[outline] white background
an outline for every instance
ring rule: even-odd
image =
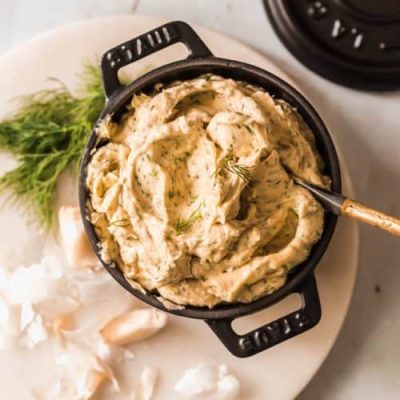
[[[0,0],[0,53],[41,32],[72,21],[99,16],[127,13],[158,15],[195,22],[230,35],[257,49],[273,60],[295,79],[307,94],[310,101],[316,106],[342,148],[349,167],[358,198],[375,207],[400,216],[400,91],[385,94],[359,92],[337,86],[320,78],[305,68],[294,59],[281,44],[270,27],[260,0],[40,0]],[[319,372],[301,396],[300,400],[331,399],[400,399],[400,240],[368,227],[361,227],[361,250],[359,274],[353,301],[346,321],[335,347]],[[380,292],[375,291],[378,284]]]

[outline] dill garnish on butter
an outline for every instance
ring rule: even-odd
[[[110,222],[110,226],[114,226],[120,228],[124,228],[129,226],[130,224],[129,220],[126,218],[123,218],[113,221]]]
[[[254,136],[255,134],[253,128],[252,129],[249,125],[245,124],[243,125],[250,134],[250,135]]]
[[[221,166],[216,170],[215,175],[216,176],[219,172],[224,170],[228,171],[233,174],[237,175],[240,178],[246,182],[248,182],[251,180],[252,176],[249,170],[246,166],[237,163],[233,160],[232,156],[228,155],[221,160]]]
[[[178,236],[188,229],[196,222],[202,219],[201,209],[203,205],[203,204],[204,203],[200,204],[198,208],[191,213],[188,218],[184,219],[179,218],[176,223],[175,229]]]

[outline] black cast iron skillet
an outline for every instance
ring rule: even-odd
[[[107,101],[99,120],[110,114],[117,120],[135,93],[150,91],[155,84],[194,78],[202,74],[211,72],[227,78],[242,80],[261,87],[278,98],[283,99],[296,108],[311,128],[315,135],[318,149],[326,163],[325,173],[332,177],[332,189],[339,193],[341,188],[340,171],[336,151],[326,128],[315,110],[301,94],[288,84],[270,73],[254,66],[241,62],[215,57],[190,26],[183,22],[178,21],[168,23],[116,47],[106,52],[101,61],[101,67]],[[248,304],[232,304],[218,305],[212,309],[188,306],[181,310],[168,310],[157,298],[156,294],[145,294],[134,288],[128,283],[120,269],[102,261],[96,244],[99,240],[91,223],[87,206],[89,195],[86,184],[87,167],[94,151],[105,143],[98,143],[95,128],[86,146],[81,165],[79,187],[80,207],[84,225],[92,245],[107,271],[128,291],[148,304],[162,310],[176,315],[204,320],[229,350],[238,357],[247,357],[262,351],[310,329],[320,321],[321,315],[320,302],[314,274],[314,269],[324,253],[329,243],[336,225],[337,217],[331,214],[325,214],[325,226],[321,239],[313,248],[307,260],[292,270],[284,286],[272,294]],[[187,59],[168,64],[153,70],[126,86],[122,86],[118,78],[118,69],[176,43],[183,43],[189,52]],[[233,319],[262,310],[280,301],[292,293],[298,293],[302,299],[302,308],[243,335],[236,334],[232,328]]]

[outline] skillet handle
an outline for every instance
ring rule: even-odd
[[[232,323],[234,319],[208,320],[205,321],[231,353],[238,357],[246,357],[251,356],[283,342],[308,330],[317,325],[321,317],[321,307],[315,278],[313,275],[299,285],[294,292],[300,294],[302,301],[302,307],[298,310],[252,331],[243,335],[239,335],[235,333],[232,327]]]
[[[200,38],[195,32],[187,23],[180,21],[174,21],[163,25],[139,36],[117,46],[109,50],[103,55],[100,63],[103,79],[106,97],[108,98],[116,91],[122,87],[118,77],[118,70],[127,65],[165,48],[177,43],[183,43],[189,51],[188,58],[197,58],[214,56],[211,52]]]

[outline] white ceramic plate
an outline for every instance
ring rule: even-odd
[[[173,391],[173,385],[186,369],[200,362],[215,364],[226,363],[241,381],[241,399],[252,400],[275,399],[292,399],[300,393],[319,368],[333,345],[341,327],[350,302],[356,275],[358,255],[358,231],[354,222],[341,220],[327,252],[317,270],[317,278],[323,310],[322,320],[315,329],[248,359],[238,359],[231,355],[203,322],[182,318],[172,317],[169,326],[160,334],[147,342],[133,347],[136,359],[124,373],[126,382],[135,382],[144,364],[159,368],[161,378],[156,393],[156,399],[177,399],[181,398]],[[156,17],[122,16],[82,22],[46,33],[0,57],[0,109],[2,114],[12,107],[10,99],[43,88],[48,77],[58,77],[70,87],[75,87],[83,62],[94,60],[109,48],[158,26],[167,21]],[[0,354],[0,399],[27,400],[31,388],[36,385],[51,380],[53,365],[50,350],[44,345],[28,354],[22,351]],[[4,262],[14,265],[21,263],[29,264],[41,258],[43,237],[33,226],[27,225],[22,210],[7,208],[0,211],[0,252]],[[250,48],[218,33],[199,27],[194,27],[205,42],[216,55],[248,62],[268,70],[288,80],[287,76],[267,59]],[[296,306],[295,299],[290,299],[269,309],[238,321],[237,326],[239,330],[250,330],[286,313]],[[160,65],[186,56],[183,47],[176,45],[136,64],[132,69],[139,71],[146,65]],[[60,196],[60,203],[70,203],[75,201],[74,186],[67,186]],[[346,166],[342,160],[344,191],[350,193],[351,187]],[[8,156],[0,155],[2,172],[12,164]],[[127,399],[127,396],[116,395],[106,398]]]

